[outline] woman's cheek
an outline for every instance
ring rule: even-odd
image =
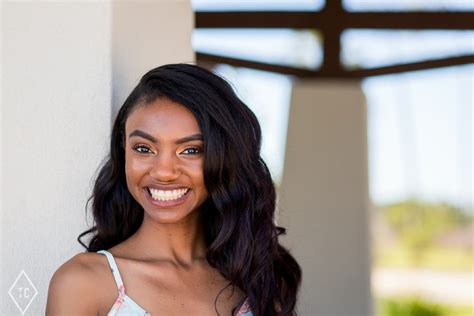
[[[145,175],[147,168],[147,167],[145,163],[129,157],[130,158],[126,160],[125,167],[125,171],[127,182],[127,187],[128,185],[130,191],[132,192],[134,187],[138,186],[140,184],[141,178]]]

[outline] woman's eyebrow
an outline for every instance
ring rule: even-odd
[[[136,136],[137,137],[141,137],[147,139],[152,142],[155,143],[159,142],[158,141],[157,139],[147,133],[137,129],[135,130],[129,134],[129,138]]]
[[[159,143],[159,141],[154,137],[143,131],[136,129],[138,130],[135,130],[129,134],[129,138],[136,136],[137,137],[141,137],[146,139],[154,143]],[[190,141],[194,141],[198,140],[203,141],[203,137],[202,134],[197,133],[199,134],[195,134],[181,138],[175,141],[175,144],[182,144]]]
[[[203,137],[202,134],[192,134],[194,135],[187,136],[179,139],[175,141],[175,144],[180,144],[185,143],[190,141],[194,141],[198,140],[203,141]]]

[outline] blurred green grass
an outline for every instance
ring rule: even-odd
[[[454,306],[426,301],[415,297],[396,297],[392,298],[379,298],[377,301],[377,316],[474,316],[474,306]]]
[[[375,266],[380,267],[407,268],[420,267],[441,270],[470,271],[474,268],[474,256],[473,252],[454,248],[445,248],[433,246],[426,249],[421,253],[415,253],[411,250],[400,245],[397,245],[376,250],[375,261]]]

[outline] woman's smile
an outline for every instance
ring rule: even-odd
[[[144,193],[149,202],[155,206],[160,207],[169,207],[178,205],[183,203],[187,197],[187,193],[191,190],[188,188],[173,190],[158,190],[148,187],[144,189]]]
[[[148,187],[146,189],[147,191],[154,200],[161,201],[172,201],[180,198],[186,194],[190,189],[189,188],[185,188],[174,190],[161,190]]]

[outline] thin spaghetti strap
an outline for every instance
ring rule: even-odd
[[[121,277],[113,255],[109,252],[105,250],[100,250],[96,252],[99,253],[106,255],[107,259],[113,275],[116,283],[119,290],[122,288],[123,288],[123,282]]]

